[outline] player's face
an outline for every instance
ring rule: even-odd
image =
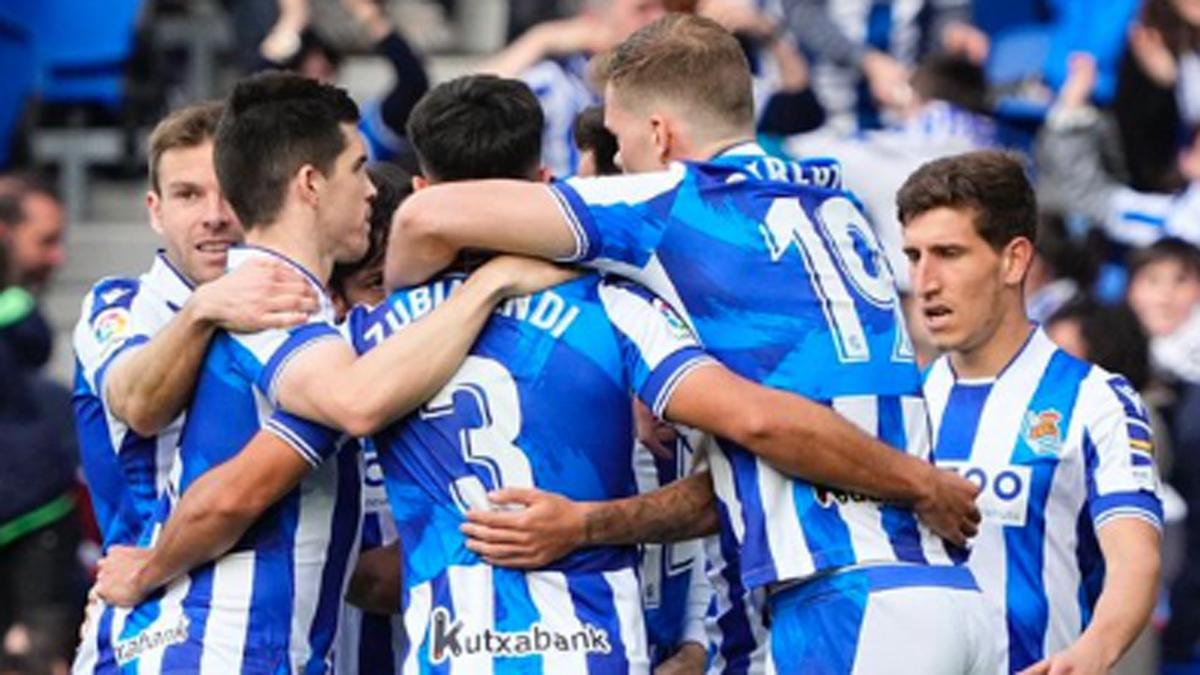
[[[607,88],[604,124],[616,138],[618,143],[618,153],[615,161],[625,173],[635,173],[664,170],[667,165],[660,147],[658,135],[662,130],[649,115],[635,111],[621,103],[619,95],[611,85]]]
[[[343,280],[342,288],[332,296],[335,310],[340,320],[355,305],[375,306],[384,301],[387,296],[383,283],[383,259],[376,264],[359,270]]]
[[[223,196],[217,180],[213,159],[213,144],[208,142],[195,147],[170,149],[162,154],[158,166],[159,192],[151,191],[147,196],[152,226],[164,238],[164,246],[168,259],[194,283],[201,284],[220,276],[225,271],[227,254],[230,247],[243,241],[244,235],[242,227]]]
[[[1014,290],[1018,293],[1024,270],[1015,273],[1005,261],[1012,243],[1002,251],[995,251],[975,230],[971,210],[937,208],[914,217],[904,227],[904,249],[909,260],[917,316],[938,349],[965,352],[983,345],[994,335],[1004,318],[1006,306],[1003,295]]]
[[[360,133],[352,124],[342,124],[342,131],[346,142],[345,147],[334,163],[332,170],[323,183],[318,204],[318,218],[329,238],[329,249],[337,262],[352,262],[360,259],[367,252],[371,203],[376,191],[366,172],[366,149]]]
[[[1128,292],[1129,304],[1148,333],[1153,337],[1166,336],[1176,331],[1188,318],[1200,302],[1200,279],[1189,273],[1178,261],[1168,259],[1146,264],[1130,282]]]

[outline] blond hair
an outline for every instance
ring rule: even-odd
[[[655,99],[678,105],[702,116],[704,121],[740,131],[753,130],[754,110],[750,69],[744,52],[732,34],[711,19],[685,14],[669,14],[637,31],[611,51],[599,57],[592,65],[592,77],[600,86],[611,85],[624,103],[636,104]]]

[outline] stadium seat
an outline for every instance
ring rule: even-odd
[[[36,72],[36,66],[31,35],[9,8],[0,6],[0,72],[6,74],[0,80],[0,170],[7,167],[11,158],[12,143],[28,99],[33,90]]]
[[[99,109],[118,116],[125,101],[125,69],[133,50],[135,27],[144,0],[19,0],[33,33],[38,69],[38,93],[41,104],[76,112]],[[38,161],[59,165],[59,192],[64,196],[70,220],[78,221],[84,217],[88,201],[89,167],[99,163],[113,163],[123,159],[127,145],[125,131],[117,127],[85,127],[81,121],[86,115],[72,115],[67,129],[39,129],[33,148]]]

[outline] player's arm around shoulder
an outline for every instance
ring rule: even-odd
[[[487,180],[458,182],[433,185],[417,192],[403,202],[393,218],[385,264],[385,282],[390,289],[421,283],[450,264],[463,248],[477,248],[558,260],[568,259],[576,252],[577,244],[551,188],[542,183],[511,180]]]
[[[151,314],[167,312],[165,301],[160,308],[132,306],[130,320],[139,336],[110,368],[104,383],[104,397],[114,416],[142,436],[153,435],[169,424],[183,410],[191,396],[209,341],[217,328],[240,332],[251,332],[294,325],[301,322],[317,307],[315,293],[304,279],[279,261],[253,261],[222,277],[199,287],[173,317],[156,317]]]
[[[343,431],[355,437],[367,437],[391,421],[409,413],[439,391],[459,367],[496,305],[507,297],[530,294],[574,277],[577,273],[540,261],[512,256],[498,256],[479,268],[445,301],[428,314],[382,341],[378,346],[359,358],[345,339],[315,341],[285,358],[273,357],[284,365],[266,377],[264,390],[284,408],[300,416]]]

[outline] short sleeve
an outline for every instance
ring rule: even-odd
[[[309,323],[289,330],[268,330],[248,336],[234,336],[248,347],[262,365],[255,379],[256,386],[267,398],[274,407],[279,405],[277,386],[279,378],[289,362],[309,347],[326,340],[342,340],[342,334],[332,325],[322,321]]]
[[[282,410],[276,410],[266,422],[264,428],[282,440],[296,451],[306,462],[315,467],[334,455],[342,446],[342,434],[336,430],[290,414]]]
[[[576,240],[576,251],[564,261],[586,263],[602,269],[610,270],[617,266],[641,269],[649,262],[665,231],[678,189],[686,177],[686,166],[676,162],[667,171],[619,176],[576,178],[554,183],[550,187]]]
[[[640,286],[627,282],[605,281],[600,288],[600,296],[618,337],[627,381],[635,394],[660,418],[677,386],[694,369],[715,362],[700,346],[692,331],[676,311],[665,302]]]
[[[139,282],[133,279],[119,278],[103,279],[93,287],[83,301],[80,317],[73,334],[73,345],[84,378],[93,391],[100,393],[104,374],[117,356],[128,349],[147,342],[149,337],[142,321],[137,321],[135,315],[135,301],[139,292]]]
[[[1159,481],[1153,457],[1153,438],[1145,408],[1138,395],[1123,377],[1098,372],[1086,381],[1081,403],[1087,407],[1080,411],[1087,415],[1083,432],[1083,444],[1089,513],[1097,529],[1111,520],[1122,517],[1138,517],[1161,529],[1162,523],[1162,505],[1159,493]]]

